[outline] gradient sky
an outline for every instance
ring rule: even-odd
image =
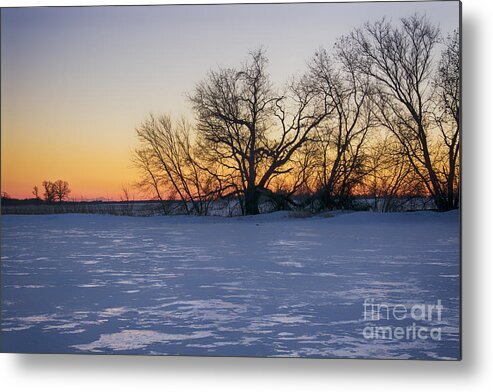
[[[185,96],[210,68],[239,65],[249,51],[263,45],[270,60],[269,71],[274,82],[280,84],[294,74],[303,70],[306,62],[320,46],[331,48],[336,38],[367,21],[377,20],[385,15],[393,20],[415,13],[425,13],[446,33],[459,27],[459,2],[436,1],[417,3],[388,3],[220,5],[160,6],[1,9],[1,190],[19,198],[30,197],[32,188],[46,179],[64,179],[70,183],[74,197],[119,199],[122,186],[131,184],[137,180],[137,174],[130,161],[132,149],[136,147],[135,127],[151,113],[157,114],[166,113],[175,118],[192,115]]]

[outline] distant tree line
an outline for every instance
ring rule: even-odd
[[[262,200],[269,200],[277,209],[306,208],[316,209],[351,208],[355,195],[372,196],[381,211],[391,211],[402,197],[409,196],[431,198],[437,210],[446,211],[459,207],[460,45],[458,30],[442,39],[438,28],[424,16],[415,15],[401,19],[397,26],[384,19],[367,24],[338,39],[332,51],[320,48],[307,63],[306,71],[282,87],[273,86],[267,71],[268,60],[264,49],[254,50],[239,67],[212,69],[188,96],[195,115],[195,124],[185,121],[173,122],[169,115],[151,116],[136,129],[140,144],[134,155],[134,161],[141,172],[140,187],[164,203],[168,199],[181,200],[187,213],[206,215],[212,203],[219,199],[237,201],[244,215],[259,214]]]

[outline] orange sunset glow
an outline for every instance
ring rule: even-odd
[[[11,197],[20,198],[32,197],[32,189],[36,184],[39,188],[42,180],[53,180],[62,178],[70,183],[72,191],[71,197],[77,199],[88,199],[101,198],[117,200],[120,196],[122,186],[131,185],[137,178],[136,170],[132,166],[130,159],[133,141],[133,129],[129,128],[126,135],[122,131],[123,137],[113,140],[112,134],[102,129],[91,130],[81,127],[66,133],[60,130],[64,126],[60,123],[57,128],[45,129],[41,127],[37,132],[29,133],[22,127],[18,127],[16,132],[9,133],[7,129],[13,129],[15,124],[10,128],[8,121],[2,128],[7,131],[2,134],[2,190],[7,192]],[[93,139],[97,140],[96,144]]]

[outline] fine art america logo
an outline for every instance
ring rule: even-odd
[[[441,341],[441,327],[430,327],[423,324],[427,323],[440,323],[442,320],[442,315],[443,307],[440,299],[436,304],[412,304],[414,305],[398,304],[378,303],[372,298],[366,298],[363,303],[364,322],[373,322],[363,329],[363,335],[365,339],[410,340],[425,340],[429,339],[437,341]],[[375,325],[375,322],[383,320],[387,324],[399,324],[399,326],[391,325]]]

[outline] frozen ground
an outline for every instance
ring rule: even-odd
[[[457,212],[439,214],[433,212],[382,214],[360,212],[325,218],[319,217],[304,219],[289,218],[283,213],[241,218],[157,217],[144,218],[89,215],[2,216],[2,351],[37,352],[197,355],[412,358],[453,359],[459,356],[459,216]],[[433,304],[440,298],[444,307],[441,321],[420,321],[418,325],[442,328],[441,340],[399,339],[364,339],[363,328],[376,325],[409,326],[410,320],[374,323],[363,319],[363,301],[369,297],[382,304]]]

